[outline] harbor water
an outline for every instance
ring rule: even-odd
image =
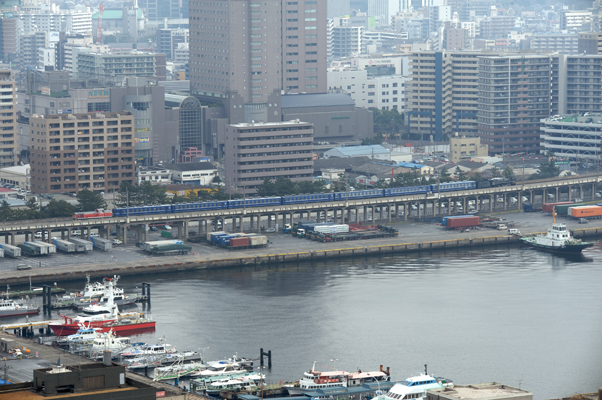
[[[139,290],[142,281],[150,282],[152,289],[151,315],[158,321],[155,332],[141,335],[131,340],[155,342],[162,336],[179,350],[203,349],[206,360],[220,359],[235,354],[258,359],[260,348],[272,351],[272,371],[266,371],[268,383],[298,379],[316,360],[318,369],[375,370],[381,365],[391,368],[392,380],[397,381],[421,372],[428,363],[428,373],[452,379],[457,385],[495,381],[533,391],[535,399],[548,399],[595,391],[602,385],[602,246],[597,243],[581,258],[557,256],[526,248],[504,247],[354,259],[331,260],[320,262],[180,273],[120,279],[119,285],[129,292]],[[66,286],[74,290],[84,288],[80,286]]]

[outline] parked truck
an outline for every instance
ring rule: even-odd
[[[530,203],[523,203],[523,211],[526,212],[537,212],[542,211],[542,209]]]
[[[48,247],[36,242],[25,242],[27,245],[35,247],[39,249],[39,255],[47,255],[49,254],[48,249]]]
[[[292,229],[292,228],[291,224],[284,224],[283,231],[283,233],[291,233]]]
[[[57,238],[53,238],[53,241],[57,249],[63,252],[70,253],[76,252],[75,248],[75,244],[66,240],[59,239]]]
[[[93,243],[89,241],[82,239],[70,237],[69,240],[70,242],[75,244],[75,248],[76,252],[85,252],[93,250]]]
[[[14,258],[21,257],[21,248],[14,246],[6,244],[0,244],[0,248],[2,248],[4,252],[5,256],[11,257]]]
[[[112,241],[108,239],[104,239],[99,237],[100,236],[90,236],[90,240],[93,244],[94,249],[98,249],[103,251],[107,251],[112,249]]]
[[[35,243],[37,243],[48,248],[48,254],[55,254],[57,251],[57,249],[55,245],[48,243],[40,241],[36,241]]]
[[[576,207],[585,206],[585,204],[581,203],[571,203],[573,204],[561,205],[556,205],[554,208],[556,215],[560,216],[562,215],[567,216],[568,214],[568,209]]]
[[[21,248],[22,255],[27,256],[39,256],[43,255],[39,246],[35,246],[27,242],[22,244],[18,244],[17,247]]]
[[[168,241],[172,243],[155,244],[148,247],[148,251],[154,255],[176,255],[180,254],[184,255],[191,251],[193,247],[186,245],[179,241],[179,243],[173,243],[175,241]]]
[[[602,218],[602,207],[595,205],[591,206],[587,206],[573,207],[569,208],[570,216],[577,218]]]
[[[543,203],[542,207],[542,211],[547,213],[551,213],[555,206],[566,205],[570,205],[576,203],[573,201],[567,201],[563,202],[545,203]]]
[[[465,216],[458,218],[450,218],[447,220],[446,229],[458,229],[474,227],[480,225],[480,216]]]
[[[152,241],[144,242],[139,244],[142,249],[149,252],[152,252],[152,249],[157,247],[158,246],[164,246],[172,244],[183,244],[183,241],[177,240],[162,240],[160,241]]]

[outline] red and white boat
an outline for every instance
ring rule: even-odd
[[[76,333],[82,325],[88,328],[98,328],[98,332],[107,332],[111,330],[115,332],[124,331],[132,332],[138,330],[145,330],[154,329],[155,325],[155,321],[150,318],[140,318],[138,313],[131,314],[120,314],[117,306],[114,302],[113,290],[114,288],[113,280],[105,278],[107,281],[107,303],[103,305],[110,312],[96,315],[80,315],[74,318],[60,315],[64,320],[63,323],[53,323],[49,324],[50,329],[59,336],[67,336]],[[137,316],[137,319],[128,319],[132,316]]]

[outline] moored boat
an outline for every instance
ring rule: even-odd
[[[426,400],[426,390],[448,387],[453,387],[453,382],[447,379],[434,377],[427,374],[421,374],[421,375],[408,378],[402,382],[396,384],[385,394],[379,395],[372,400],[404,400],[413,399]]]
[[[549,229],[546,235],[531,236],[525,237],[521,237],[521,244],[545,251],[568,254],[579,254],[586,248],[593,246],[593,243],[589,242],[584,242],[579,239],[573,238],[571,232],[566,228],[566,224],[562,223],[556,223],[555,218],[555,213],[553,210],[553,223],[552,228]]]
[[[7,285],[7,290],[5,298],[0,299],[0,317],[12,317],[26,315],[39,314],[39,308],[28,304],[22,300],[21,301],[12,299],[10,298],[9,291],[10,287]]]
[[[217,397],[223,392],[228,391],[245,391],[257,389],[260,382],[265,377],[261,374],[253,374],[236,378],[220,380],[210,383],[205,391],[206,394]]]

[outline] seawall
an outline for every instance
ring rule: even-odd
[[[391,244],[371,245],[366,242],[346,242],[332,243],[332,249],[271,254],[267,248],[262,255],[245,256],[240,253],[231,252],[232,257],[216,259],[210,259],[198,256],[157,257],[147,260],[123,263],[118,266],[111,264],[90,264],[65,268],[47,268],[42,270],[12,271],[5,274],[0,281],[4,285],[29,284],[31,277],[31,282],[36,284],[82,280],[88,275],[94,278],[99,278],[115,274],[122,276],[140,276],[148,274],[176,272],[191,270],[216,269],[232,267],[265,265],[277,263],[299,262],[337,258],[382,256],[388,254],[418,252],[512,244],[519,243],[519,236],[503,235],[416,242],[403,242]],[[602,226],[582,229],[575,229],[572,234],[577,238],[598,237],[602,235]]]

